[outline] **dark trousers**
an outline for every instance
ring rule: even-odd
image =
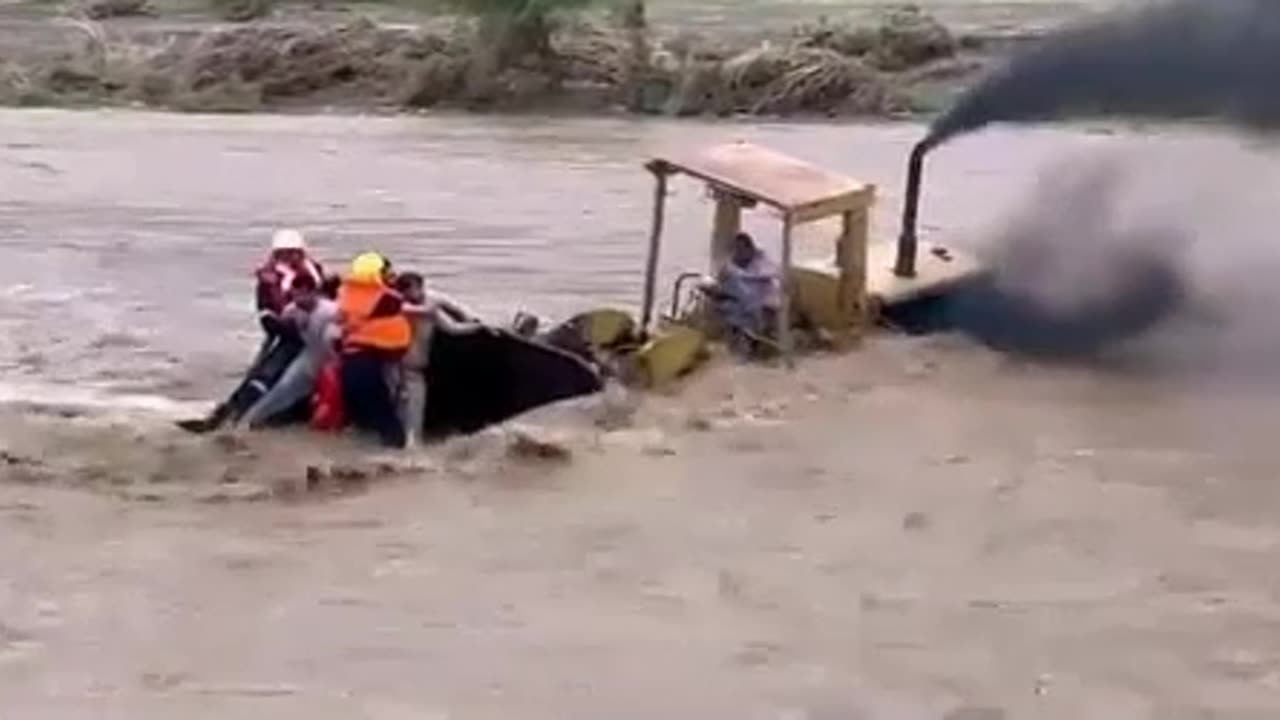
[[[296,338],[277,337],[267,341],[254,363],[247,372],[245,377],[224,404],[229,419],[237,420],[276,384],[285,371],[302,350],[302,342]]]
[[[405,444],[405,431],[399,417],[398,406],[388,382],[389,365],[396,361],[385,354],[374,351],[356,351],[344,355],[341,364],[341,376],[342,392],[347,418],[357,429],[377,434],[383,444],[388,447],[403,448]]]

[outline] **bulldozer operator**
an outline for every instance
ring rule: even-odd
[[[760,340],[768,337],[781,306],[781,276],[777,267],[757,245],[752,237],[744,232],[739,232],[733,238],[729,257],[714,280],[707,280],[700,289],[712,303],[717,313],[729,328],[731,347],[740,355],[750,355]]]

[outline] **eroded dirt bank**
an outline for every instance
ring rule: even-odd
[[[410,22],[379,22],[358,13],[295,12],[287,17],[230,25],[199,18],[29,17],[0,12],[0,29],[10,33],[0,56],[0,104],[23,106],[81,106],[128,105],[187,111],[247,111],[281,109],[397,111],[442,108],[494,111],[555,111],[688,116],[705,115],[893,117],[931,111],[1008,47],[1007,39],[975,35],[957,36],[924,11],[900,8],[855,21],[817,17],[801,26],[737,34],[649,28],[637,32],[604,20],[580,20],[559,24],[546,51],[523,56],[490,73],[478,49],[486,46],[471,23],[455,19],[409,17]]]

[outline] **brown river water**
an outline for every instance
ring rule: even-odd
[[[69,384],[180,396],[207,395],[235,371],[257,332],[251,320],[252,273],[276,226],[304,227],[318,256],[336,270],[361,250],[380,249],[403,267],[420,269],[438,286],[499,323],[523,307],[557,318],[601,303],[633,308],[639,299],[652,195],[644,161],[656,153],[686,151],[737,138],[761,142],[877,184],[883,201],[875,219],[878,235],[889,240],[895,231],[905,155],[922,130],[916,126],[678,124],[599,120],[478,120],[474,118],[223,117],[0,112],[4,143],[0,180],[6,190],[0,209],[5,262],[0,270],[4,299],[0,370],[7,383]],[[1033,180],[1037,164],[1092,138],[1073,132],[1031,132],[976,139],[940,156],[931,176],[924,228],[945,227],[960,243],[1003,209],[998,200]],[[677,186],[663,266],[668,272],[703,267],[710,213],[697,185]],[[777,233],[765,218],[753,225],[765,242]],[[829,253],[825,243],[800,252]]]
[[[766,125],[538,119],[167,116],[125,113],[0,112],[0,396],[26,409],[0,411],[0,477],[15,478],[31,456],[80,478],[75,482],[0,482],[0,718],[717,718],[917,720],[1275,718],[1280,707],[1280,603],[1274,565],[1280,531],[1270,383],[1210,391],[1177,374],[1037,366],[1000,357],[955,338],[877,339],[852,356],[809,360],[797,371],[720,367],[675,396],[647,399],[629,430],[599,432],[570,412],[544,421],[567,438],[574,457],[564,466],[506,460],[490,436],[426,450],[413,471],[354,495],[313,501],[210,504],[159,491],[205,482],[230,468],[261,483],[328,451],[297,436],[250,438],[248,453],[169,430],[170,402],[210,399],[227,387],[252,347],[251,270],[277,224],[298,224],[333,267],[365,248],[380,248],[499,322],[522,306],[556,317],[598,303],[635,306],[649,209],[648,155],[738,137],[765,143],[878,184],[877,236],[893,236],[905,153],[922,132],[917,125]],[[1052,161],[1139,143],[1170,159],[1187,146],[1249,172],[1252,202],[1229,206],[1233,233],[1268,210],[1278,174],[1268,155],[1223,139],[1046,129],[993,131],[939,151],[929,170],[924,229],[972,248],[1018,204]],[[697,186],[677,187],[665,271],[699,263],[709,209]],[[105,407],[103,416],[64,417],[39,408],[67,404]],[[1155,174],[1206,174],[1208,165],[1168,161]]]

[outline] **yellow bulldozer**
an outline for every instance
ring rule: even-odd
[[[567,324],[592,351],[613,356],[633,383],[652,388],[665,386],[697,365],[724,335],[725,328],[702,290],[728,257],[733,239],[743,227],[744,213],[764,211],[776,217],[780,225],[781,307],[767,336],[761,338],[788,367],[793,365],[797,352],[816,343],[838,351],[850,351],[895,308],[942,295],[980,276],[983,270],[973,257],[935,244],[920,245],[913,232],[904,233],[897,244],[870,242],[871,215],[876,201],[876,187],[758,145],[738,141],[679,156],[658,156],[644,164],[654,178],[654,197],[639,319],[619,309],[601,309],[581,314]],[[681,175],[704,184],[714,205],[706,267],[685,269],[674,278],[666,309],[659,308],[658,287],[669,191],[672,179]],[[830,256],[821,260],[795,259],[794,246],[802,229],[807,243],[823,237],[834,246]],[[802,336],[816,342],[800,343]]]

